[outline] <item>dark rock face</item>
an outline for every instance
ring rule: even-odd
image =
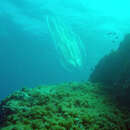
[[[105,85],[110,88],[111,86],[114,90],[115,88],[120,95],[122,100],[127,98],[127,102],[128,100],[130,105],[130,34],[128,34],[120,44],[120,45],[117,51],[113,51],[108,55],[104,56],[100,61],[95,68],[95,69],[91,75],[90,76],[89,80],[92,82],[99,82]],[[123,100],[122,102],[125,102],[126,100],[125,101]],[[128,102],[125,103],[128,104]]]

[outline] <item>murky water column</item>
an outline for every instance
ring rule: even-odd
[[[51,35],[53,39],[55,47],[59,55],[60,62],[64,68],[68,70],[72,70],[75,69],[80,70],[84,69],[84,65],[86,58],[86,54],[85,49],[82,42],[78,36],[70,29],[65,25],[61,19],[54,17],[48,16],[47,19],[48,28]]]

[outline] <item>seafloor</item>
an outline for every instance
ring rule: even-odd
[[[46,86],[46,85],[35,87],[37,88],[25,88],[10,95],[3,100],[0,105],[0,130],[130,130],[130,112],[125,107],[121,106],[114,100],[114,96],[111,96],[101,85],[97,84],[93,84],[89,82],[85,83],[77,83],[68,83],[53,85]]]

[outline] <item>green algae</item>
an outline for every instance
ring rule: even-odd
[[[67,83],[55,85],[45,86],[41,86],[34,88],[28,89],[24,88],[21,90],[14,93],[3,100],[0,105],[0,129],[3,130],[59,130],[115,130],[126,130],[130,128],[130,115],[128,111],[122,111],[114,101],[110,97],[110,96],[105,93],[102,88],[100,84],[84,83],[78,83]]]

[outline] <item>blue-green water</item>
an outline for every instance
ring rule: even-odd
[[[59,0],[44,0],[46,1],[38,0],[36,1],[26,0],[19,1],[15,0],[11,1],[7,0],[2,0],[0,3],[0,99],[6,96],[13,91],[26,86],[32,87],[41,84],[50,84],[68,81],[82,81],[87,80],[94,67],[101,57],[108,53],[113,49],[116,49],[126,33],[130,32],[130,24],[129,22],[130,18],[129,14],[130,10],[129,7],[130,2],[126,0],[126,1],[113,1],[111,0],[107,3],[101,0],[97,2],[96,0],[89,0],[85,2],[82,0],[73,1],[67,0],[63,0],[62,2]],[[48,24],[47,17],[49,17],[50,23],[50,31]],[[57,18],[60,19],[58,23],[56,20]]]

